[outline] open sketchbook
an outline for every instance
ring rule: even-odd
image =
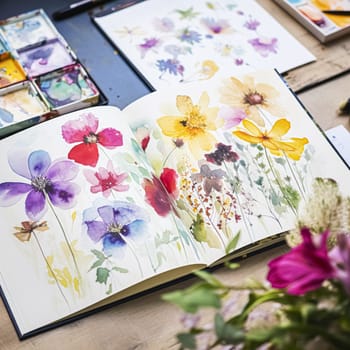
[[[267,68],[276,69],[282,73],[315,60],[314,56],[302,45],[293,36],[254,0],[217,0],[211,1],[179,0],[175,2],[159,0],[149,0],[145,1],[135,0],[128,1],[122,0],[110,11],[108,10],[94,16],[93,20],[97,25],[136,70],[155,90],[173,83],[209,79],[217,75],[225,75]]]
[[[181,277],[196,269],[215,265],[227,259],[261,249],[281,238],[281,234],[295,226],[298,211],[312,191],[315,178],[332,178],[343,192],[349,192],[350,171],[341,158],[275,70],[270,70],[177,86],[152,93],[134,102],[122,111],[113,106],[90,107],[39,124],[0,141],[0,218],[2,231],[0,237],[0,271],[2,294],[20,337],[25,337],[65,320]],[[239,234],[239,240],[234,252],[227,253],[227,245]]]

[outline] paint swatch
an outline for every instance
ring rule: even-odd
[[[71,105],[81,104],[80,108],[97,103],[99,94],[95,86],[94,86],[81,66],[77,64],[77,65],[67,67],[61,70],[42,76],[34,81],[40,91],[49,103],[50,108],[58,110],[62,113],[64,113],[71,110]]]
[[[43,43],[30,48],[29,49],[19,50],[19,58],[24,68],[30,76],[38,76],[74,63],[74,60],[72,56],[58,39],[53,39]]]
[[[75,54],[42,9],[40,9],[0,21],[0,137],[4,137],[24,128],[58,115],[100,103],[103,95],[86,71]]]

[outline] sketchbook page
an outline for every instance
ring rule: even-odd
[[[129,105],[124,111],[127,119],[156,173],[170,191],[175,201],[177,213],[195,240],[200,243],[206,256],[215,260],[225,255],[225,246],[240,232],[237,250],[295,227],[299,210],[313,193],[315,178],[331,178],[338,183],[341,191],[349,193],[350,171],[326,138],[276,72],[272,70],[183,85],[157,91]]]
[[[94,17],[94,21],[146,80],[156,89],[167,86],[171,83],[178,82],[188,82],[207,79],[219,74],[224,75],[262,68],[276,68],[282,73],[299,66],[315,60],[314,56],[280,25],[276,20],[254,1],[250,0],[241,1],[225,0],[208,2],[198,1],[179,0],[175,2],[159,0],[148,0],[118,11],[106,15]]]
[[[181,228],[181,223],[175,215],[166,217],[156,214],[152,204],[157,202],[160,206],[164,197],[157,197],[159,184],[152,174],[152,170],[132,134],[122,113],[115,107],[99,106],[53,119],[0,141],[0,218],[2,230],[0,237],[0,263],[1,285],[21,335],[78,311],[140,282],[172,269],[200,262],[193,240]]]

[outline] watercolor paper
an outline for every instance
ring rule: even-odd
[[[20,60],[24,68],[29,76],[38,76],[74,63],[72,55],[68,52],[67,48],[63,45],[61,41],[56,39],[44,43],[41,45],[25,50],[19,50],[19,54]]]
[[[157,89],[172,82],[189,82],[198,80],[209,79],[215,75],[246,71],[259,68],[276,68],[282,73],[298,66],[316,60],[314,56],[293,37],[271,16],[253,0],[240,1],[226,0],[219,0],[208,3],[204,2],[183,0],[172,2],[160,0],[149,0],[109,14],[94,17],[94,21],[153,87]]]

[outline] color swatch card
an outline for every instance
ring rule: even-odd
[[[278,4],[288,12],[306,28],[317,38],[322,42],[327,42],[350,33],[350,16],[345,14],[344,15],[338,14],[331,14],[323,13],[323,11],[335,11],[350,10],[350,0],[275,0]]]
[[[140,73],[150,85],[157,89],[172,82],[190,82],[198,80],[209,79],[215,75],[224,75],[248,71],[259,68],[276,68],[282,73],[298,66],[316,60],[314,56],[283,28],[276,20],[254,1],[217,0],[209,2],[190,0],[180,0],[173,2],[158,0],[138,1],[135,5],[108,13],[102,12],[94,17],[95,22],[127,59]]]
[[[99,103],[102,95],[74,53],[65,40],[60,34],[43,10],[40,9],[0,21],[0,138],[50,118],[72,111]]]

